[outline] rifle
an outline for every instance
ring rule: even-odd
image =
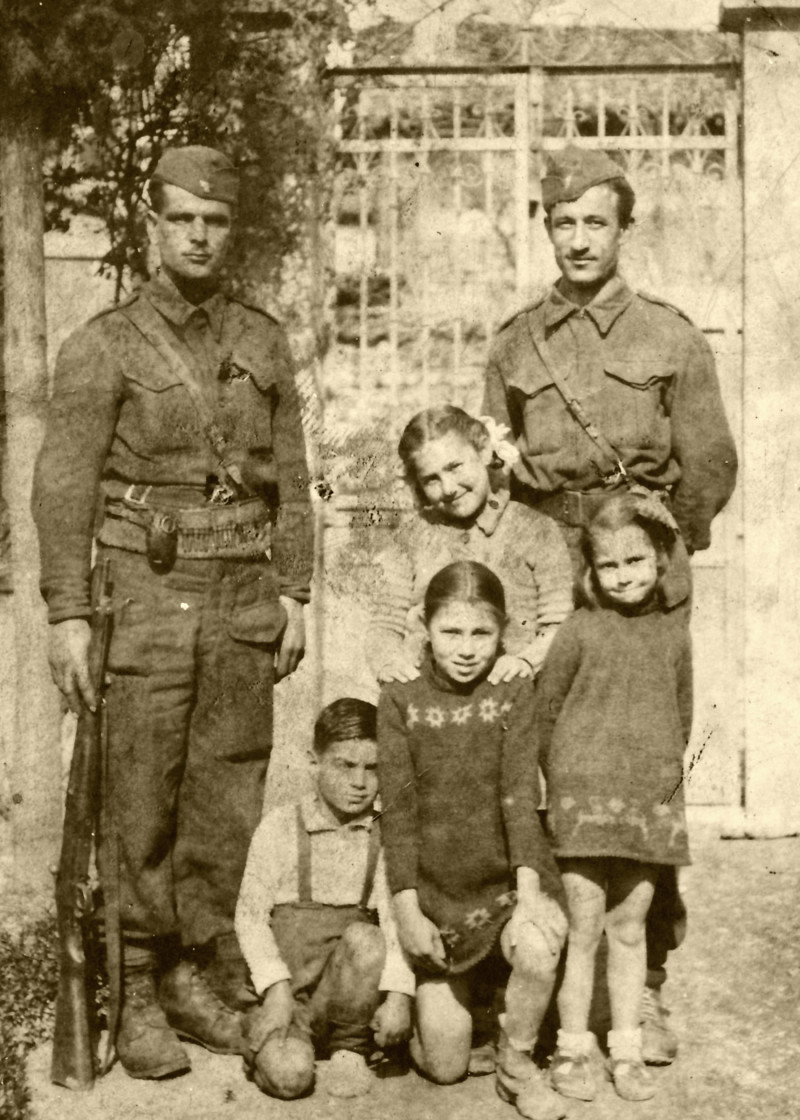
[[[98,822],[105,718],[103,692],[113,618],[111,597],[110,560],[105,556],[99,566],[99,591],[92,617],[92,635],[89,653],[90,677],[98,700],[95,713],[83,704],[79,715],[66,797],[62,844],[56,882],[56,900],[59,941],[59,980],[56,1001],[51,1080],[68,1088],[85,1090],[92,1089],[95,1076],[95,1057],[98,1034],[92,988],[87,971],[87,950],[93,906],[92,891],[89,879],[90,859]]]

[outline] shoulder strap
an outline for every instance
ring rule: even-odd
[[[228,451],[227,442],[206,398],[186,362],[165,335],[163,321],[160,315],[147,299],[140,299],[136,305],[136,312],[132,314],[132,308],[120,307],[121,312],[155,350],[186,389],[199,416],[205,436],[216,456],[224,480],[237,493],[249,493],[237,464],[232,461]]]
[[[373,888],[375,875],[380,851],[380,827],[378,818],[374,818],[370,832],[367,862],[363,887],[359,905],[363,909],[367,909]]]
[[[312,902],[311,873],[311,846],[310,837],[304,822],[301,805],[296,806],[297,848],[298,902],[307,903]]]
[[[587,413],[581,402],[576,398],[566,379],[558,370],[551,358],[543,335],[538,338],[529,316],[527,322],[532,345],[541,362],[562,398],[571,416],[578,423],[602,454],[608,465],[604,470],[604,482],[623,481],[627,476],[627,472],[616,449]]]

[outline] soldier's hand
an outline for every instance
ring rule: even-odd
[[[306,638],[303,605],[290,597],[280,596],[280,602],[287,614],[287,622],[280,640],[275,671],[276,679],[280,680],[294,671],[304,656]]]
[[[72,711],[78,713],[83,702],[92,710],[96,711],[96,696],[90,677],[88,656],[91,634],[90,623],[83,619],[69,619],[49,626],[48,657],[53,680],[67,700]]]

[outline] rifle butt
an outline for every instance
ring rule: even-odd
[[[72,1090],[86,1091],[93,1088],[95,1077],[95,1041],[93,1026],[93,1017],[88,1006],[85,963],[75,963],[66,968],[62,959],[55,1009],[55,1024],[50,1078],[52,1082]]]

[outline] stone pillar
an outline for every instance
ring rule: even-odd
[[[751,835],[782,835],[800,831],[800,446],[800,159],[800,0],[778,4],[722,0],[720,29],[741,32],[743,44],[744,302],[744,377],[742,465],[740,479],[744,506],[745,632],[744,659],[746,769],[744,832]]]

